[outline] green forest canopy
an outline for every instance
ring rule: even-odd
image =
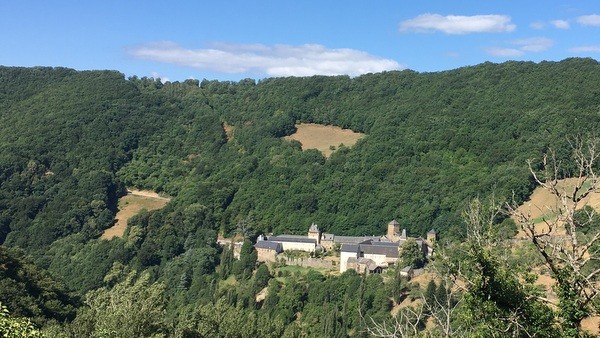
[[[81,293],[103,286],[103,279],[115,262],[136,270],[151,270],[170,287],[178,283],[165,277],[187,275],[198,282],[214,271],[221,251],[214,241],[218,232],[230,235],[241,225],[255,235],[261,232],[303,233],[312,221],[329,232],[348,235],[382,234],[386,223],[395,218],[415,237],[434,227],[446,239],[464,237],[464,226],[458,214],[471,197],[493,193],[500,198],[515,197],[522,202],[534,188],[525,164],[527,159],[537,159],[552,146],[562,159],[570,156],[567,139],[570,135],[593,133],[600,125],[600,65],[592,59],[569,59],[559,62],[523,62],[489,63],[436,73],[419,73],[408,70],[349,77],[272,78],[263,80],[166,82],[138,77],[127,79],[115,71],[79,71],[63,68],[30,68],[0,67],[0,243],[25,249],[39,267],[68,282],[70,289]],[[113,223],[118,198],[129,186],[165,192],[175,198],[165,209],[134,216],[125,239],[97,240],[102,231]],[[298,143],[281,140],[295,131],[295,123],[315,123],[337,126],[368,134],[350,149],[340,148],[328,159],[316,150],[302,151]],[[235,137],[228,140],[222,125],[235,126]]]

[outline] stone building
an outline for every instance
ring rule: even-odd
[[[432,247],[434,246],[437,239],[437,231],[436,231],[432,229],[428,232],[426,237],[427,241]]]
[[[365,262],[371,262],[380,269],[369,269],[369,271],[380,271],[387,268],[397,262],[399,257],[399,242],[388,242],[368,240],[358,244],[343,244],[340,251],[340,272],[344,272],[349,269],[355,269],[356,265],[361,262],[361,258]]]
[[[357,244],[342,244],[340,250],[340,272],[345,272],[348,268],[347,264],[349,259],[352,258],[356,259],[361,256],[360,255],[360,246]]]
[[[403,243],[409,238],[405,229],[400,230],[400,225],[396,220],[392,220],[387,226],[387,232],[385,236],[379,237],[352,237],[340,238],[341,241],[345,240],[358,241],[351,244],[344,244],[341,246],[340,259],[340,272],[344,272],[348,269],[353,269],[359,272],[367,271],[364,266],[360,265],[361,260],[368,263],[372,262],[380,269],[368,269],[368,271],[380,271],[393,265],[398,261],[400,248]],[[428,241],[421,238],[414,238],[425,257],[431,255],[431,246]],[[431,230],[428,234],[428,240],[430,237]],[[334,241],[339,236],[334,236]]]
[[[312,223],[308,231],[307,237],[310,239],[312,239],[316,240],[317,245],[319,245],[321,240],[321,232],[317,225],[314,223]]]
[[[383,237],[379,236],[339,236],[332,234],[327,233],[323,233],[321,237],[320,246],[326,251],[331,251],[336,248],[340,248],[344,244],[358,244],[362,242],[370,240],[377,241],[381,241]]]
[[[317,240],[313,238],[308,238],[307,236],[285,235],[281,235],[279,236],[270,236],[266,239],[267,241],[276,242],[281,244],[284,251],[289,250],[296,250],[310,252],[314,252],[317,247]]]
[[[318,226],[313,222],[310,226],[306,236],[294,235],[260,236],[255,246],[260,261],[276,261],[277,255],[284,251],[299,250],[297,251],[314,252],[320,249],[327,251],[332,251],[339,248],[340,252],[340,273],[350,268],[360,272],[378,272],[396,263],[399,257],[399,247],[409,238],[405,229],[400,230],[400,226],[396,219],[387,224],[387,233],[383,236],[339,236],[328,233],[322,233]],[[425,256],[430,255],[432,245],[435,241],[437,233],[433,230],[427,233],[427,240],[420,238],[414,238]]]
[[[281,243],[274,242],[263,240],[258,240],[254,246],[257,252],[257,260],[261,262],[275,262],[279,253],[283,252],[283,249]]]
[[[400,275],[405,277],[412,278],[414,275],[414,271],[412,267],[410,266],[406,266],[400,271]]]
[[[356,271],[360,274],[381,273],[383,268],[379,266],[372,260],[364,257],[356,258],[352,257],[347,260],[347,270],[351,269]]]

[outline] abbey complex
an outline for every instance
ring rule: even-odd
[[[259,236],[255,245],[258,255],[258,260],[265,262],[269,261],[275,262],[284,251],[303,251],[312,253],[317,251],[332,252],[339,252],[339,271],[343,272],[349,269],[353,269],[360,273],[377,273],[395,264],[398,260],[401,247],[404,242],[409,239],[405,229],[400,230],[400,225],[395,219],[387,224],[387,234],[380,236],[339,236],[334,234],[322,232],[314,222],[310,227],[306,236],[296,235],[283,235]],[[434,230],[430,230],[425,239],[418,237],[414,239],[424,256],[429,256],[433,251],[433,247],[438,233]]]

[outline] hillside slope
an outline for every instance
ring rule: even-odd
[[[182,83],[164,83],[150,79],[124,79],[122,74],[106,71],[80,72],[59,68],[0,68],[2,102],[0,120],[0,241],[27,249],[42,266],[66,277],[78,270],[65,265],[57,252],[75,254],[84,247],[106,245],[93,242],[114,220],[117,197],[123,194],[125,186],[152,189],[175,197],[165,209],[131,219],[137,236],[135,241],[115,240],[113,246],[119,261],[142,267],[158,265],[182,254],[191,244],[202,248],[220,232],[230,234],[240,227],[253,234],[261,232],[303,232],[312,221],[326,230],[341,234],[381,234],[386,223],[395,217],[411,235],[422,235],[432,227],[448,238],[460,238],[465,230],[458,214],[472,196],[494,193],[501,198],[512,194],[524,201],[534,189],[524,164],[527,158],[538,158],[551,146],[563,157],[569,157],[567,136],[595,131],[600,124],[600,65],[591,59],[569,59],[561,62],[484,64],[439,73],[393,72],[350,77],[279,78],[230,82],[188,80]],[[327,159],[317,151],[302,151],[299,144],[281,139],[293,133],[297,122],[330,124],[367,134],[350,149],[340,149]],[[95,285],[111,264],[76,287]],[[235,137],[229,140],[222,126],[235,127]],[[214,254],[206,254],[207,262],[215,262]]]

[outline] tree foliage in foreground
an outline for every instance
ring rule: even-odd
[[[11,316],[7,308],[0,302],[0,334],[2,337],[9,338],[26,337],[31,338],[42,337],[41,333],[28,318],[16,318]]]

